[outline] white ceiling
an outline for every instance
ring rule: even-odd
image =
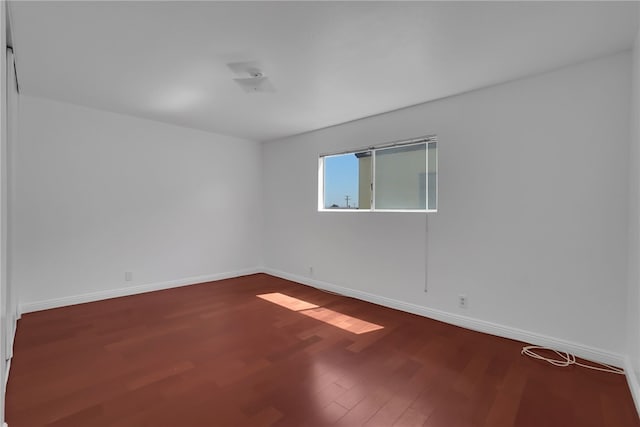
[[[495,84],[630,48],[637,28],[636,3],[528,2],[442,2],[277,2],[51,2],[12,2],[10,8],[19,81],[21,92],[255,140],[269,140],[321,128]],[[232,80],[236,76],[226,64],[244,61],[258,61],[276,91],[271,93],[247,93]]]

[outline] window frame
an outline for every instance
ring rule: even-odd
[[[438,190],[439,172],[438,139],[436,135],[426,136],[377,145],[337,152],[323,153],[318,156],[318,212],[375,212],[398,213],[437,213],[438,207],[439,188]],[[376,152],[402,146],[419,145],[425,144],[425,209],[386,209],[376,208],[375,202],[376,196],[375,179],[376,175]],[[325,194],[325,158],[350,154],[354,155],[363,152],[371,152],[371,175],[370,179],[371,191],[371,195],[370,208],[366,209],[354,208],[327,208],[324,206]],[[430,144],[435,144],[435,209],[429,209],[429,155],[429,148]]]

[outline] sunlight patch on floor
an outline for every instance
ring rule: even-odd
[[[370,332],[377,330],[383,329],[383,326],[372,323],[322,307],[306,310],[300,313],[305,315],[332,325],[356,334],[360,334]]]
[[[289,309],[293,311],[298,311],[310,309],[314,308],[318,308],[320,306],[280,293],[271,293],[267,294],[256,295],[258,297],[281,306]]]
[[[323,307],[280,293],[268,293],[268,294],[255,295],[262,299],[300,313],[304,315],[326,323],[355,334],[361,334],[378,330],[383,329],[383,326],[360,319]]]

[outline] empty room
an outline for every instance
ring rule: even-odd
[[[0,425],[7,427],[225,427],[229,426],[638,427],[640,419],[640,2],[200,1],[0,1],[0,99]]]

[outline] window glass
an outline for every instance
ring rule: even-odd
[[[428,210],[436,210],[437,208],[437,142],[433,142],[428,144]]]
[[[418,144],[377,150],[375,154],[375,178],[374,185],[376,209],[426,210],[426,187],[427,183],[426,172],[426,144]]]
[[[370,209],[371,205],[371,152],[362,152],[358,153],[351,153],[324,157],[324,209]]]

